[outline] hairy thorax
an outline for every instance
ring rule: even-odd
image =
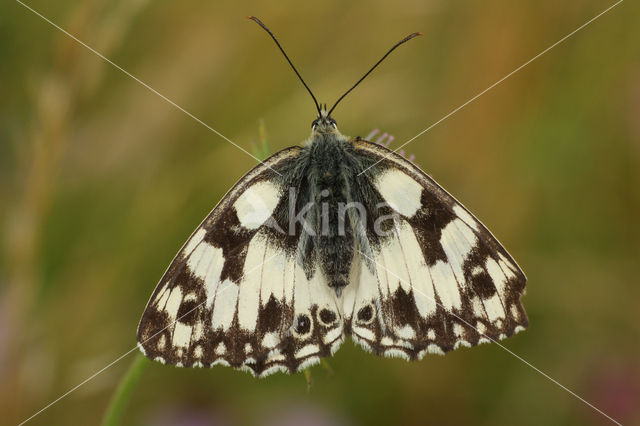
[[[274,213],[278,226],[289,230],[288,249],[294,251],[308,278],[320,272],[338,296],[353,279],[350,275],[360,252],[368,253],[370,243],[377,244],[382,237],[373,231],[374,219],[368,216],[385,214],[386,210],[379,208],[381,198],[366,175],[360,173],[371,165],[371,161],[356,152],[352,141],[337,131],[325,127],[314,131],[298,156],[295,169],[285,169],[281,170],[288,193],[288,203],[282,201]]]

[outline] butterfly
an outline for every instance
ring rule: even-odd
[[[335,353],[347,336],[374,354],[416,360],[428,353],[442,354],[453,349],[506,338],[527,327],[528,320],[520,299],[525,290],[526,276],[494,236],[469,211],[412,162],[379,144],[341,134],[331,114],[337,104],[395,48],[419,34],[415,33],[400,41],[328,110],[320,105],[270,30],[256,18],[250,17],[269,33],[314,100],[318,112],[309,138],[304,144],[279,151],[252,169],[233,186],[185,243],[171,263],[148,302],[138,328],[138,346],[146,356],[162,363],[188,367],[209,367],[220,364],[244,370],[260,377],[279,371],[294,373]]]

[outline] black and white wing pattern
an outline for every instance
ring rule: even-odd
[[[249,172],[224,197],[183,246],[168,268],[147,304],[138,328],[138,346],[147,357],[163,363],[188,367],[209,367],[217,364],[228,365],[248,371],[257,376],[264,376],[277,371],[294,372],[319,361],[319,357],[330,355],[340,346],[344,336],[341,308],[334,291],[330,289],[318,268],[312,276],[305,272],[298,262],[295,245],[285,233],[274,232],[268,223],[274,211],[287,201],[285,185],[276,172],[286,167],[299,155],[302,148],[292,147],[275,154]]]
[[[360,257],[353,267],[352,282],[345,290],[343,306],[346,328],[356,342],[380,355],[420,360],[426,353],[443,353],[457,348],[505,338],[527,327],[528,321],[520,299],[525,290],[526,277],[512,258],[487,229],[464,207],[427,175],[406,159],[379,145],[358,139],[354,143],[355,151],[363,163],[376,164],[362,176],[372,183],[379,195],[397,214],[386,238],[367,231],[368,245],[359,249]]]

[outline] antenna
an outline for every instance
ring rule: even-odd
[[[305,82],[302,77],[293,64],[273,33],[255,16],[248,16],[247,18],[254,21],[259,25],[269,34],[276,44],[300,80],[311,96],[314,102],[318,112],[318,115],[321,116],[321,109],[314,95],[308,86]]]
[[[398,47],[408,41],[416,37],[424,34],[418,32],[409,35],[398,42],[390,49],[387,52],[382,58],[372,66],[366,74],[362,77],[348,90],[340,97],[328,112],[327,116],[330,116],[332,112],[341,100],[363,81],[385,58],[393,51]]]

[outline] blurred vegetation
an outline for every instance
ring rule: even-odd
[[[137,322],[158,278],[186,237],[231,186],[255,161],[15,2],[0,3],[0,390],[0,417],[12,425],[26,418],[134,346]],[[638,268],[640,259],[640,53],[637,2],[625,2],[406,147],[417,163],[482,219],[520,263],[530,279],[525,303],[531,328],[503,344],[624,424],[640,424],[640,333]],[[600,1],[457,2],[402,0],[395,2],[263,2],[31,1],[31,6],[249,151],[260,139],[258,122],[264,119],[272,151],[299,143],[308,136],[315,111],[310,99],[267,36],[244,16],[258,15],[274,30],[321,102],[331,103],[398,39],[416,30],[426,35],[401,48],[334,112],[342,132],[355,136],[379,128],[396,136],[396,147],[612,4]],[[331,360],[333,376],[321,367],[312,368],[313,388],[307,393],[304,375],[276,375],[260,381],[227,368],[188,370],[152,365],[147,368],[123,417],[124,424],[158,425],[313,424],[607,424],[606,419],[495,345],[459,350],[444,357],[431,356],[418,363],[376,358],[347,342]],[[133,355],[110,368],[33,420],[31,424],[97,424]]]

